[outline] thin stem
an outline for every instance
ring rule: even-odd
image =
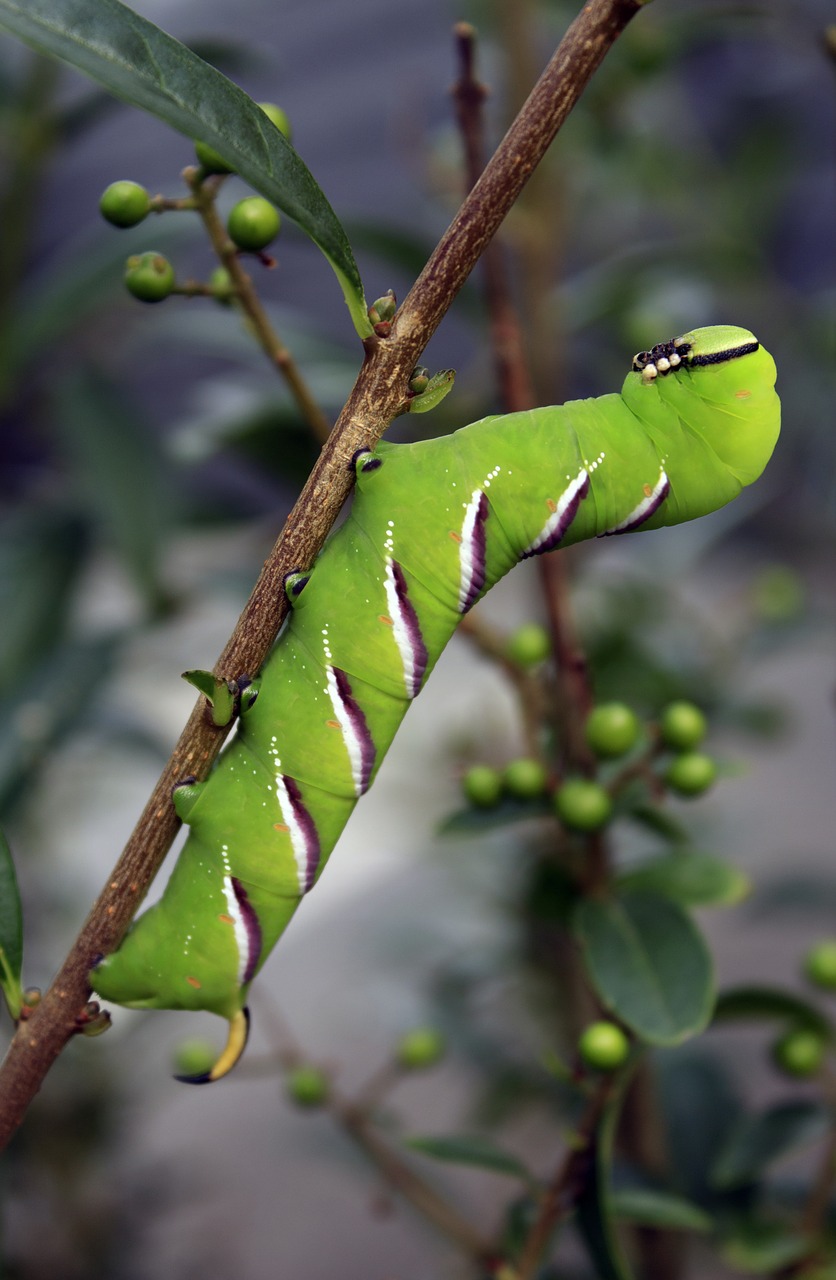
[[[475,612],[464,617],[459,625],[459,632],[468,638],[484,654],[500,667],[513,685],[519,700],[523,735],[526,754],[547,764],[543,750],[541,727],[546,703],[545,694],[541,682],[537,676],[522,669],[507,656],[504,637]]]
[[[407,384],[418,357],[518,194],[609,48],[640,9],[639,0],[590,0],[566,33],[549,66],[405,300],[386,341],[367,339],[363,365],[350,395],[214,670],[225,679],[259,671],[289,609],[282,584],[287,573],[311,565],[350,491],[354,476],[352,460],[358,449],[374,447],[405,399]],[[89,970],[97,957],[117,947],[180,827],[170,800],[172,787],[187,774],[205,779],[227,733],[211,724],[202,699],[194,710],[124,850],[52,984],[30,1019],[18,1028],[0,1070],[0,1150],[8,1143],[57,1056],[76,1030],[76,1015],[90,997]]]
[[[275,332],[250,276],[245,269],[237,247],[227,234],[215,204],[216,188],[211,182],[202,182],[199,168],[188,168],[184,175],[192,191],[195,207],[203,222],[213,248],[230,276],[234,292],[234,300],[248,318],[257,341],[271,362],[282,375],[302,415],[319,443],[324,443],[330,435],[331,424],[320,408],[307,385],[290,351],[280,340]]]
[[[514,1275],[514,1280],[530,1280],[536,1273],[553,1234],[561,1222],[569,1217],[589,1175],[589,1149],[604,1111],[614,1092],[614,1080],[603,1076],[590,1100],[578,1129],[577,1140],[564,1158],[543,1197],[537,1217],[525,1241]]]

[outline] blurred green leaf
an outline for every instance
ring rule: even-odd
[[[412,1137],[405,1140],[405,1145],[420,1153],[445,1162],[475,1166],[494,1172],[520,1178],[529,1182],[534,1180],[526,1167],[514,1156],[505,1151],[490,1139],[481,1135],[450,1135],[435,1137]]]
[[[24,780],[31,783],[35,768],[68,730],[74,728],[107,677],[120,639],[112,637],[93,643],[64,645],[30,673],[27,681],[16,683],[0,704],[0,809],[21,797]]]
[[[22,1001],[21,984],[23,937],[23,918],[16,873],[11,851],[4,834],[0,830],[0,981],[11,1016],[16,1020],[19,1015]]]
[[[712,1228],[712,1220],[701,1208],[690,1201],[666,1191],[643,1187],[628,1187],[613,1191],[611,1198],[612,1213],[617,1219],[644,1226],[650,1226],[667,1230],[684,1230],[708,1233]]]
[[[811,1251],[811,1242],[809,1236],[798,1234],[775,1222],[748,1219],[736,1224],[732,1232],[725,1238],[721,1250],[723,1258],[735,1270],[754,1275],[779,1275]]]
[[[675,843],[685,843],[689,836],[687,828],[679,822],[665,809],[637,799],[635,803],[629,801],[623,811],[624,816],[642,827]],[[619,803],[619,812],[623,808]]]
[[[611,1186],[614,1139],[622,1102],[631,1073],[628,1068],[620,1077],[613,1093],[605,1107],[599,1124],[585,1153],[585,1177],[576,1201],[577,1226],[595,1269],[596,1280],[633,1280],[633,1273],[621,1248],[615,1228],[613,1194]]]
[[[766,1020],[778,1020],[808,1027],[833,1040],[836,1030],[831,1022],[817,1007],[795,993],[779,988],[752,985],[728,988],[719,994],[714,1012],[714,1021],[725,1021],[749,1019]]]
[[[159,576],[161,544],[171,520],[171,492],[160,449],[123,395],[106,377],[91,369],[84,369],[56,385],[53,403],[53,423],[73,469],[79,493],[85,505],[105,531],[151,611],[157,612],[166,600]]]
[[[620,876],[617,882],[620,889],[642,889],[660,893],[683,906],[732,906],[743,900],[751,892],[751,882],[748,877],[724,860],[709,854],[683,850],[666,854]]]
[[[545,798],[522,802],[504,797],[495,807],[483,808],[470,807],[456,811],[443,820],[437,828],[437,834],[444,836],[449,835],[478,835],[528,819],[553,816],[554,810],[549,800]]]
[[[0,26],[37,50],[65,60],[131,104],[155,115],[179,132],[212,146],[242,177],[298,223],[324,253],[338,277],[357,332],[363,337],[371,335],[360,278],[346,234],[318,184],[288,141],[242,90],[185,46],[117,0],[0,0]]]
[[[574,931],[583,950],[589,976],[604,1005],[648,1042],[663,1045],[676,1044],[702,1029],[710,1019],[714,992],[711,957],[693,921],[678,905],[656,894],[630,891],[606,900],[588,898],[578,904],[574,914]]]
[[[759,1179],[771,1165],[783,1157],[802,1149],[817,1141],[827,1133],[833,1123],[829,1110],[821,1104],[809,1101],[794,1101],[777,1105],[759,1113],[743,1116],[729,1136],[713,1168],[712,1177],[715,1186],[723,1189],[741,1186]]]
[[[71,512],[33,505],[29,510],[15,513],[0,524],[0,698],[9,690],[21,688],[28,674],[61,639],[71,598],[86,558],[88,539],[82,520]]]

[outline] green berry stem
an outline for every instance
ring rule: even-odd
[[[507,656],[507,637],[484,620],[482,616],[474,611],[463,616],[458,625],[458,632],[472,642],[479,651],[498,664],[514,687],[518,697],[522,723],[521,728],[525,754],[547,766],[548,762],[543,750],[542,731],[546,701],[546,694],[542,678],[538,672],[524,669]]]
[[[330,1080],[327,1096],[323,1099],[320,1111],[327,1111],[346,1134],[364,1153],[391,1189],[405,1199],[440,1232],[477,1263],[484,1263],[498,1255],[498,1244],[483,1235],[403,1160],[399,1152],[382,1137],[375,1124],[383,1092],[403,1077],[403,1073],[391,1059],[351,1099],[340,1093]],[[275,1002],[262,995],[260,1008],[261,1022],[267,1024],[273,1043],[273,1060],[278,1061],[285,1072],[291,1072],[312,1061],[300,1046]]]
[[[219,184],[218,177],[202,180],[202,170],[193,166],[184,170],[184,177],[193,192],[194,205],[203,222],[213,248],[228,273],[233,286],[233,300],[245,314],[263,351],[284,379],[298,408],[317,441],[323,444],[330,436],[331,425],[307,385],[292,355],[276,334],[250,276],[243,265],[236,246],[230,238],[218,213],[215,198]]]

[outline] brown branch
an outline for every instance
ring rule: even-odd
[[[500,402],[506,412],[515,412],[532,408],[536,402],[524,352],[523,336],[518,314],[512,300],[503,245],[495,239],[485,250],[480,266],[483,277],[493,359]],[[484,103],[488,91],[476,78],[474,72],[476,32],[469,24],[461,23],[455,28],[460,62],[460,74],[452,92],[464,148],[468,191],[476,185],[484,165]]]
[[[402,305],[386,341],[366,340],[364,362],[353,390],[299,498],[215,669],[221,676],[232,677],[259,671],[288,611],[282,585],[287,572],[311,565],[349,492],[353,479],[351,461],[357,449],[374,447],[403,401],[408,380],[421,352],[605,54],[641,6],[640,0],[591,0],[573,22],[540,80]],[[76,1015],[90,995],[88,972],[96,957],[117,947],[179,827],[170,799],[172,787],[187,774],[205,778],[226,734],[208,722],[202,701],[195,709],[121,857],[53,983],[28,1021],[19,1026],[0,1070],[0,1150],[10,1139],[56,1058],[76,1029]]]
[[[589,1150],[604,1112],[614,1092],[615,1078],[602,1077],[588,1104],[579,1126],[575,1141],[559,1167],[541,1202],[540,1209],[524,1244],[514,1274],[514,1280],[530,1280],[536,1274],[545,1251],[556,1229],[573,1211],[590,1175]]]

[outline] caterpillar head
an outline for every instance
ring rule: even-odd
[[[685,430],[698,434],[742,485],[749,484],[761,474],[772,453],[780,428],[780,403],[775,392],[776,369],[773,359],[750,331],[733,326],[719,325],[696,329],[636,354],[622,393],[629,406],[641,417],[649,417],[653,411],[652,400],[675,410]]]

